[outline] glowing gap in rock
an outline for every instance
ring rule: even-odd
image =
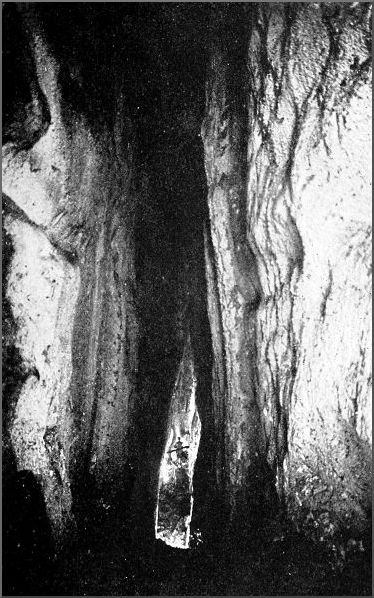
[[[186,343],[175,383],[169,412],[167,440],[160,467],[157,504],[155,522],[155,535],[171,547],[185,549],[189,548],[190,534],[190,526],[193,509],[193,474],[199,446],[201,431],[201,424],[195,401],[196,381],[193,358],[189,336]]]

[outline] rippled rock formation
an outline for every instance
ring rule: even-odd
[[[249,42],[233,44],[223,36],[212,55],[207,88],[207,107],[203,130],[210,216],[211,240],[207,240],[207,260],[209,308],[215,358],[214,389],[218,428],[224,427],[226,474],[222,482],[233,510],[239,493],[250,496],[258,481],[247,484],[248,473],[255,458],[264,460],[274,473],[278,494],[300,526],[306,525],[317,538],[332,536],[348,528],[358,536],[369,520],[371,487],[371,437],[370,398],[371,378],[370,325],[371,169],[371,134],[368,125],[371,98],[370,13],[369,5],[265,5],[249,11],[246,29]]]

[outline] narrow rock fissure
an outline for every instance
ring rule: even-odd
[[[190,547],[190,527],[193,510],[193,481],[194,469],[199,447],[201,431],[201,422],[196,405],[196,376],[190,338],[188,336],[178,371],[169,409],[167,432],[167,440],[160,467],[155,524],[156,539],[160,539],[172,547],[185,549]]]
[[[370,551],[370,365],[369,252],[371,225],[367,201],[371,173],[366,163],[370,138],[367,132],[370,93],[370,5],[362,2],[347,5],[243,3],[136,3],[95,4],[4,4],[6,82],[3,121],[3,483],[6,505],[5,556],[5,591],[12,595],[51,592],[76,595],[309,594],[348,589],[351,593],[367,587],[366,558]],[[363,583],[337,580],[343,569],[363,571]]]

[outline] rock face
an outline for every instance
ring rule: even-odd
[[[157,535],[173,546],[188,547],[192,503],[208,529],[220,509],[223,528],[247,534],[252,522],[281,504],[297,525],[316,539],[358,542],[369,526],[371,465],[370,344],[370,106],[371,95],[370,4],[229,4],[193,7],[135,3],[86,7],[84,3],[72,9],[6,4],[9,53],[4,56],[11,90],[6,97],[3,156],[5,255],[5,360],[8,377],[4,425],[6,469],[31,472],[41,487],[56,543],[64,542],[92,499],[127,516],[137,543],[149,546]],[[169,459],[179,439],[186,442],[189,431],[192,450]]]
[[[370,5],[264,5],[249,12],[247,20],[248,44],[238,48],[223,40],[213,53],[208,81],[206,114],[203,130],[210,216],[211,247],[207,237],[207,269],[209,308],[215,359],[213,378],[217,430],[223,427],[225,475],[223,482],[233,511],[240,491],[251,495],[252,489],[247,480],[250,465],[258,456],[268,463],[275,476],[277,489],[299,526],[307,525],[316,537],[335,536],[344,529],[359,534],[367,524],[370,506],[370,382],[370,258],[371,136],[369,123],[371,90],[370,67]]]
[[[132,297],[134,285],[134,210],[131,198],[131,146],[122,147],[130,130],[129,120],[119,104],[113,130],[102,130],[100,138],[94,136],[84,114],[76,115],[66,100],[60,66],[50,50],[41,20],[32,8],[22,15],[22,23],[29,45],[29,60],[35,65],[34,98],[29,110],[34,117],[23,122],[23,139],[31,136],[30,127],[39,126],[39,138],[30,148],[19,140],[19,127],[9,126],[9,140],[3,148],[3,190],[6,195],[4,226],[14,249],[6,282],[6,292],[17,331],[9,341],[19,350],[25,370],[32,371],[11,401],[15,402],[14,412],[9,422],[10,451],[14,451],[18,470],[29,469],[42,484],[48,512],[56,538],[61,539],[72,516],[71,484],[84,484],[91,473],[99,487],[103,477],[107,483],[123,471],[126,455],[129,402],[135,387],[137,326]],[[46,123],[38,118],[45,106],[49,108]]]
[[[64,433],[71,415],[69,407],[69,383],[72,371],[72,356],[71,352],[74,308],[78,297],[80,279],[79,269],[56,250],[42,231],[25,218],[10,213],[4,219],[5,230],[12,240],[14,250],[7,281],[7,290],[13,318],[17,325],[17,332],[13,342],[22,360],[23,369],[28,372],[17,398],[10,427],[8,431],[18,470],[29,470],[40,480],[44,493],[47,511],[56,539],[61,540],[71,525],[71,498],[69,472],[69,439]]]

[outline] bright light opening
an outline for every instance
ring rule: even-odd
[[[193,509],[193,474],[199,446],[201,431],[201,422],[196,406],[195,398],[197,381],[195,375],[193,359],[189,338],[188,338],[179,368],[170,406],[168,422],[168,437],[161,463],[159,475],[158,496],[155,523],[155,532],[156,538],[175,548],[188,549],[190,540],[190,527]]]

